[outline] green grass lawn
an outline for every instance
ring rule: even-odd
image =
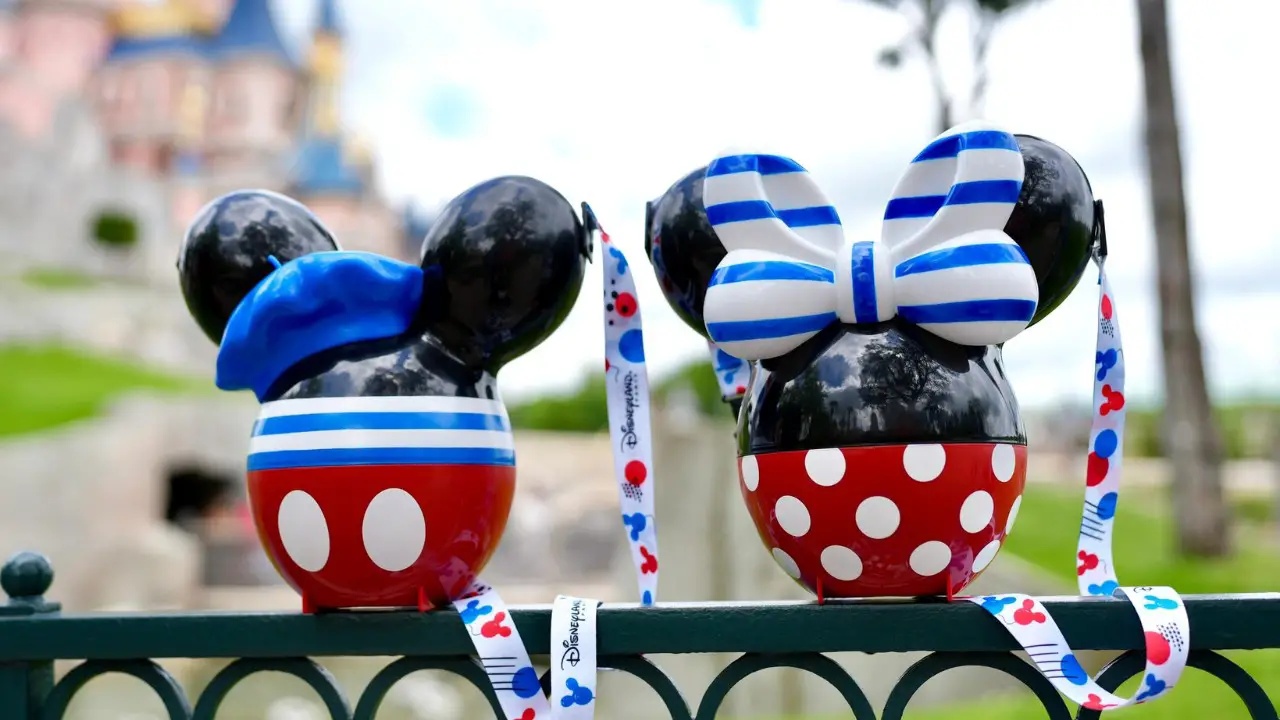
[[[1280,591],[1280,553],[1259,521],[1259,503],[1244,500],[1238,528],[1236,556],[1223,561],[1191,561],[1175,557],[1166,498],[1157,492],[1131,489],[1121,495],[1115,536],[1116,559],[1121,581],[1132,584],[1169,585],[1186,594]],[[1033,486],[1025,493],[1016,526],[1003,552],[1016,555],[1061,578],[1068,593],[1075,589],[1074,561],[1083,489]],[[1172,695],[1152,704],[1116,711],[1102,715],[1145,720],[1242,720],[1249,717],[1235,694],[1213,677],[1190,669]],[[908,710],[907,720],[1027,720],[1047,717],[1042,708],[1029,692],[989,701],[973,702],[951,707]],[[1228,653],[1232,659],[1246,669],[1274,698],[1280,694],[1280,650]],[[1124,685],[1121,695],[1127,697],[1136,692],[1137,678]]]
[[[49,345],[0,345],[0,437],[43,430],[97,415],[116,396],[132,390],[148,390],[166,392],[182,392],[201,391],[211,387],[210,381],[168,375],[151,370],[129,361]]]

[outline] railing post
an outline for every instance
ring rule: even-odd
[[[51,585],[54,577],[53,569],[47,558],[37,553],[24,551],[16,554],[7,560],[0,571],[0,586],[9,600],[0,606],[0,622],[23,622],[26,617],[60,612],[60,603],[46,601],[43,597]],[[0,717],[27,720],[38,720],[46,698],[54,686],[54,670],[52,661],[15,662],[0,663]]]

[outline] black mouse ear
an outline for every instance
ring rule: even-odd
[[[1035,273],[1040,293],[1032,325],[1049,315],[1077,286],[1095,250],[1102,221],[1099,202],[1095,202],[1089,180],[1076,160],[1063,149],[1042,139],[1027,135],[1015,135],[1023,158],[1025,174],[1019,199],[1004,230],[1025,252]]]
[[[667,302],[685,323],[705,337],[706,331],[703,315],[703,303],[712,274],[727,252],[707,218],[703,201],[703,186],[706,166],[689,173],[674,184],[657,200],[650,203],[646,215],[646,251]]]
[[[266,190],[244,190],[218,197],[201,209],[187,231],[179,252],[177,267],[182,292],[190,313],[207,336],[216,343],[220,343],[231,314],[252,289],[279,265],[307,254],[340,249],[331,234],[307,208],[293,199]]]
[[[502,365],[538,345],[560,325],[576,301],[590,256],[592,239],[570,204],[559,192],[537,179],[508,175],[485,182],[464,191],[445,207],[423,243],[421,265],[426,275],[421,316],[426,329],[468,364],[494,372]]]

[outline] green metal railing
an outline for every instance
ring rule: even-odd
[[[231,613],[195,612],[164,614],[126,613],[62,614],[57,604],[44,600],[54,575],[47,559],[33,553],[20,553],[2,567],[0,582],[10,601],[0,607],[0,718],[7,720],[60,720],[75,694],[94,677],[118,672],[141,679],[157,693],[172,719],[213,720],[228,691],[251,674],[267,671],[291,674],[312,686],[334,719],[373,720],[392,685],[418,670],[447,670],[474,684],[498,708],[481,667],[469,658],[473,646],[455,612]],[[977,666],[1000,670],[1026,685],[1042,703],[1050,720],[1070,720],[1071,710],[1045,679],[1012,652],[1018,649],[1007,632],[976,604],[924,601],[847,603],[679,603],[645,608],[632,605],[604,605],[598,614],[600,665],[629,673],[651,687],[674,720],[711,720],[734,685],[760,669],[794,667],[824,678],[839,692],[857,720],[875,720],[876,714],[854,678],[824,653],[850,651],[873,653],[924,651],[931,653],[905,671],[890,694],[879,720],[900,720],[914,694],[927,680],[956,667]],[[1276,720],[1278,712],[1262,687],[1240,667],[1217,651],[1280,648],[1280,594],[1184,597],[1193,629],[1190,665],[1217,677],[1240,697],[1252,718]],[[1111,690],[1143,670],[1142,631],[1129,604],[1122,600],[1063,598],[1044,603],[1075,648],[1124,652],[1103,671],[1099,684]],[[672,653],[742,653],[713,680],[695,709],[691,709],[670,678],[643,655]],[[400,656],[377,674],[352,705],[331,675],[309,658],[326,656]],[[192,702],[175,679],[154,660],[170,658],[234,658]],[[512,617],[535,662],[549,652],[550,606],[514,608]],[[86,660],[55,683],[54,660]],[[1075,718],[1097,718],[1098,711],[1080,710]],[[1159,702],[1178,703],[1177,694]]]

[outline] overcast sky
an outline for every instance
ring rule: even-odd
[[[643,269],[643,203],[726,146],[764,147],[793,157],[812,170],[854,232],[874,237],[883,205],[904,164],[933,136],[934,103],[923,65],[911,61],[897,71],[878,68],[875,56],[906,30],[902,18],[854,0],[465,0],[343,0],[350,45],[344,113],[348,127],[371,140],[380,158],[380,176],[388,196],[437,206],[476,182],[504,174],[527,174],[549,182],[574,202],[589,201],[621,248]],[[1213,389],[1220,394],[1280,393],[1280,222],[1260,210],[1277,207],[1275,170],[1280,164],[1272,86],[1280,66],[1280,3],[1255,0],[1170,0],[1176,79],[1187,177],[1194,262],[1199,272],[1199,319]],[[1152,239],[1141,134],[1142,91],[1132,0],[1047,0],[1007,21],[992,40],[986,117],[1014,131],[1042,136],[1074,153],[1107,205],[1112,275],[1128,353],[1130,394],[1150,398],[1161,390]],[[1096,288],[1092,268],[1076,292],[1054,315],[1006,345],[1006,367],[1024,405],[1088,400],[1092,371]],[[576,309],[554,337],[501,372],[500,384],[509,399],[574,385],[585,369],[600,366],[603,350],[599,266],[593,264]],[[640,273],[650,372],[665,372],[705,350],[704,342],[669,311],[650,273]],[[968,17],[949,17],[941,50],[954,89],[968,88]],[[305,37],[317,0],[278,0],[283,22],[296,43]]]

